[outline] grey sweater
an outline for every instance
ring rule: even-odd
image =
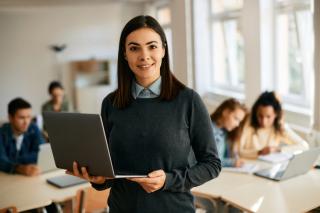
[[[166,174],[165,186],[161,189],[149,194],[143,190],[141,186],[134,182],[123,179],[106,180],[105,184],[92,184],[98,191],[111,187],[111,190],[108,201],[111,213],[126,212],[134,213],[147,212],[158,213],[177,212],[195,212],[193,198],[190,189],[218,176],[221,169],[221,164],[217,152],[209,116],[205,107],[198,94],[187,88],[179,92],[178,96],[173,101],[162,101],[157,98],[145,99],[138,98],[133,101],[130,106],[124,109],[118,109],[112,106],[111,94],[103,100],[101,113],[115,170],[118,172],[129,171],[133,173],[146,174],[155,170],[163,169]],[[194,166],[187,161],[192,148],[197,162]]]

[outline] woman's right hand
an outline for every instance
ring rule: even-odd
[[[276,147],[268,146],[264,148],[257,153],[260,155],[266,155],[271,153],[280,152],[280,148]]]
[[[236,159],[235,162],[234,166],[238,168],[242,166],[243,166],[244,162],[242,159]]]
[[[98,184],[103,184],[105,182],[106,178],[107,177],[99,176],[90,176],[87,171],[86,167],[81,167],[81,172],[79,172],[78,165],[74,160],[73,165],[73,171],[68,171],[67,169],[66,174],[69,174],[86,180],[93,183]]]

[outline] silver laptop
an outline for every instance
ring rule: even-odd
[[[277,164],[272,167],[268,169],[266,169],[260,170],[254,173],[255,175],[273,180],[278,181],[287,179],[300,175],[304,174],[310,170],[312,168],[320,153],[320,147],[312,149],[302,152],[293,156],[292,158],[287,161],[283,163]]]
[[[58,169],[55,165],[54,158],[52,152],[51,147],[49,143],[44,143],[46,144],[41,144],[39,148],[40,148],[40,150],[38,154],[38,160],[37,164],[39,167],[41,171],[41,173],[44,173],[56,170]]]
[[[44,112],[44,121],[47,129],[55,163],[58,168],[65,169],[72,171],[73,169],[73,162],[76,161],[81,166],[85,166],[88,170],[89,174],[95,176],[101,176],[117,178],[138,177],[147,177],[147,174],[138,174],[133,171],[122,171],[121,174],[116,173],[113,166],[106,138],[101,117],[99,114],[65,113],[67,112]]]

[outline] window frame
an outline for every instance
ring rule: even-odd
[[[220,23],[224,26],[224,22],[229,20],[233,20],[237,22],[237,25],[241,25],[241,16],[243,8],[239,9],[226,10],[221,12],[215,13],[212,10],[212,6],[213,0],[209,0],[208,15],[209,13],[209,41],[210,49],[209,47],[211,61],[210,59],[210,83],[208,86],[208,90],[213,93],[216,93],[221,95],[225,94],[229,96],[230,95],[231,95],[240,99],[243,99],[245,90],[245,83],[242,85],[235,86],[231,84],[231,81],[225,84],[220,84],[214,80],[215,71],[214,66],[214,59],[213,61],[214,55],[214,51],[213,47],[214,39],[213,24],[216,23]],[[227,72],[231,75],[232,75],[232,71],[231,70],[227,70]],[[244,79],[246,74],[244,72]],[[244,56],[245,58],[245,52],[244,54],[243,58]],[[245,66],[244,64],[244,68],[245,70]],[[225,34],[224,37],[225,39]]]
[[[312,5],[306,1],[295,1],[297,0],[289,1],[277,2],[277,0],[274,0],[274,24],[273,22],[274,30],[273,48],[274,62],[274,71],[273,76],[274,88],[276,91],[280,91],[280,82],[277,65],[278,66],[277,42],[277,19],[278,15],[286,14],[287,16],[292,15],[294,16],[295,23],[296,29],[297,27],[296,33],[298,45],[300,43],[299,51],[302,51],[300,34],[298,21],[297,20],[297,14],[299,11],[310,10]],[[302,72],[302,91],[299,96],[299,94],[294,94],[290,93],[286,94],[281,94],[284,104],[286,108],[293,109],[298,112],[302,112],[307,114],[311,114],[307,111],[311,111],[313,96],[308,94],[307,86],[308,84],[308,74],[304,67],[302,62],[301,70]],[[315,71],[312,69],[309,74],[311,75]],[[313,77],[309,77],[311,81]],[[290,83],[288,79],[288,86]],[[290,70],[287,71],[290,72]]]

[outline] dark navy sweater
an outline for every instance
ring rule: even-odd
[[[166,175],[165,186],[161,189],[152,193],[146,193],[139,184],[123,179],[106,180],[104,184],[92,184],[98,191],[111,187],[111,190],[108,201],[111,213],[129,212],[134,213],[150,212],[154,213],[181,212],[185,213],[194,211],[193,197],[190,191],[191,188],[202,184],[218,176],[221,169],[221,164],[218,156],[208,113],[199,95],[191,89],[186,88],[179,92],[178,96],[173,101],[162,101],[157,98],[146,99],[136,98],[126,109],[118,109],[113,106],[110,94],[103,100],[101,113],[108,141],[113,164],[116,171],[129,171],[135,173],[144,174],[161,169],[165,171]],[[193,150],[197,163],[193,166],[188,159],[191,150]]]

